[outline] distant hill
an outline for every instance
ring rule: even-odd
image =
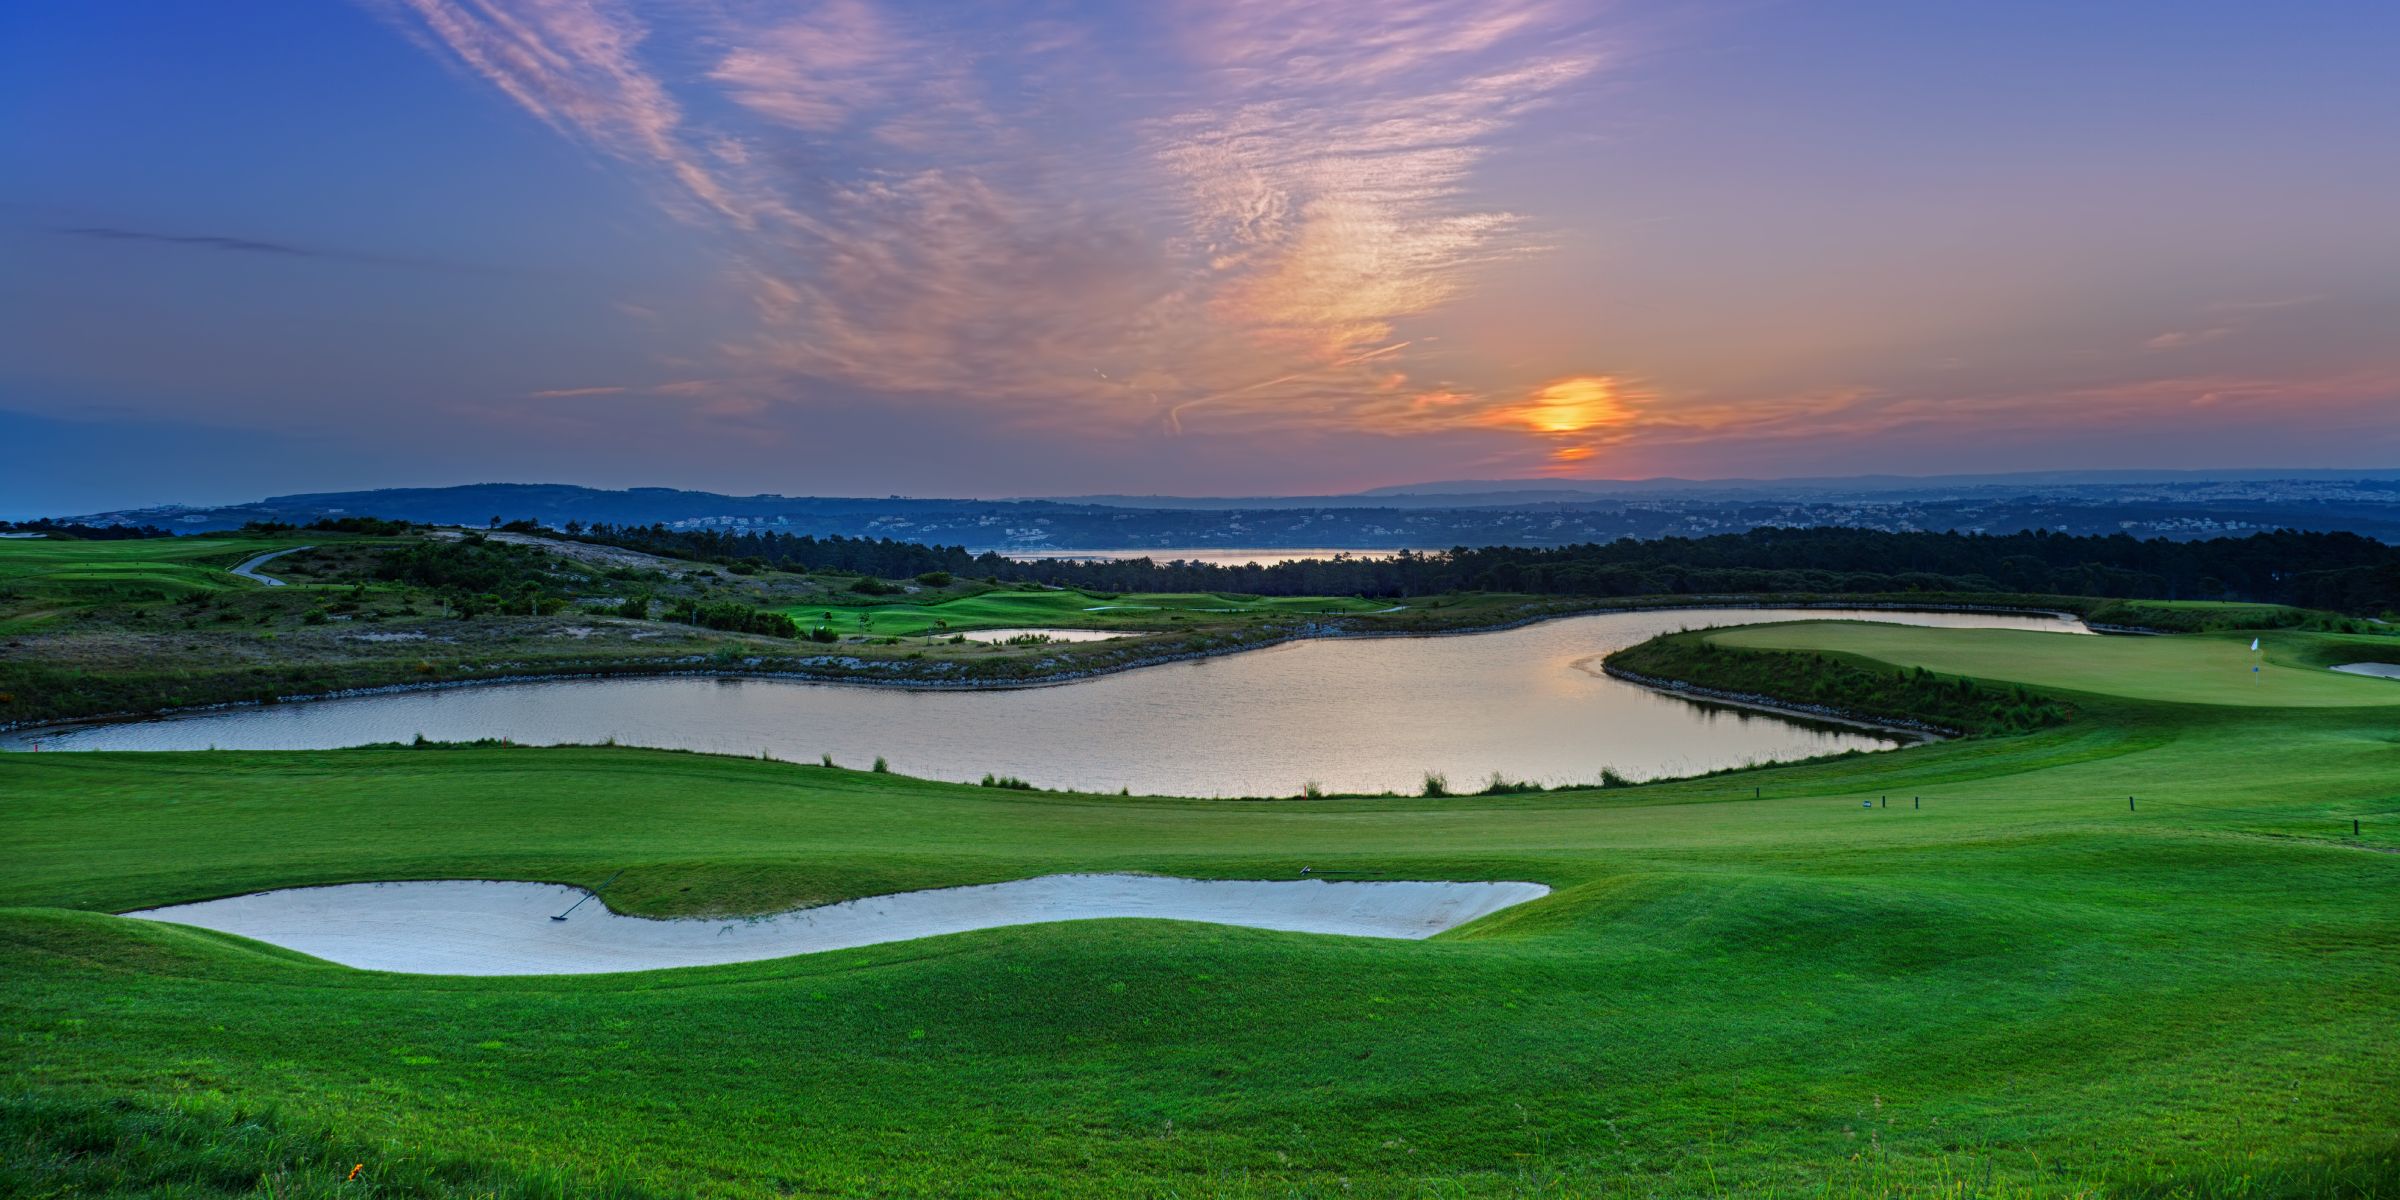
[[[474,525],[523,519],[561,528],[572,522],[775,530],[795,534],[862,536],[1002,550],[1273,548],[1382,549],[1493,545],[1539,546],[1731,532],[1770,525],[2006,533],[2030,529],[2191,539],[2280,528],[2350,531],[2400,541],[2400,469],[2348,472],[2059,472],[2030,475],[1761,481],[1457,481],[1343,496],[1223,498],[1100,496],[1032,499],[740,496],[668,488],[596,489],[573,485],[501,483],[298,494],[214,507],[166,506],[72,516],[97,525],[155,525],[186,533],[228,529],[259,520],[304,524],[327,517],[368,515],[435,524]]]

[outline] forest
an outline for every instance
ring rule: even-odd
[[[2016,592],[2119,598],[2252,601],[2371,615],[2400,608],[2400,547],[2348,533],[2279,531],[2201,541],[2029,532],[1995,535],[1948,532],[1890,532],[1830,527],[1761,529],[1701,538],[1630,539],[1554,548],[1484,547],[1366,559],[1342,557],[1267,565],[1224,566],[1197,562],[1013,560],[999,554],[895,540],[604,525],[569,526],[570,537],[703,561],[905,578],[934,571],[1007,582],[1035,582],[1090,590],[1400,597],[1475,590],[1607,596],[1745,593]]]

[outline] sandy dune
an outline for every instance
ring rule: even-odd
[[[417,974],[493,975],[619,972],[744,962],[1011,925],[1105,918],[1158,918],[1320,934],[1421,939],[1548,893],[1544,885],[1521,882],[1210,881],[1118,874],[1080,874],[873,897],[757,918],[660,921],[622,916],[596,902],[583,904],[565,921],[552,920],[589,893],[553,884],[487,881],[418,881],[289,889],[127,913],[128,917],[189,925],[240,935],[354,967]]]

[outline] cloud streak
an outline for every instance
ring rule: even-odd
[[[494,269],[432,259],[323,248],[241,236],[206,234],[179,234],[109,225],[58,226],[50,231],[59,236],[102,242],[180,249],[200,249],[234,254],[432,270],[489,273]]]
[[[755,327],[720,340],[721,373],[764,402],[808,396],[828,382],[934,407],[967,406],[1018,423],[1126,436],[1204,425],[1219,432],[1338,427],[1374,420],[1396,393],[1437,385],[1438,350],[1408,328],[1474,290],[1484,268],[1539,244],[1523,219],[1472,200],[1475,173],[1524,119],[1602,69],[1600,37],[1575,7],[1528,0],[1298,3],[1294,0],[1172,4],[1151,19],[1071,26],[1029,9],[933,24],[922,9],[849,0],[774,7],[703,0],[640,7],[615,0],[373,0],[399,30],[561,133],[650,179],[669,213],[725,232],[724,280],[748,299]],[[1123,61],[1152,64],[1151,79],[1121,78]]]

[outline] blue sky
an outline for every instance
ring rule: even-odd
[[[393,0],[201,4],[15,4],[0,19],[0,436],[11,446],[0,511],[48,511],[337,487],[522,479],[827,493],[1316,492],[1451,477],[1829,474],[2122,466],[2389,465],[2400,450],[2400,82],[2400,11],[2378,4],[1275,2],[954,5],[716,0]]]

